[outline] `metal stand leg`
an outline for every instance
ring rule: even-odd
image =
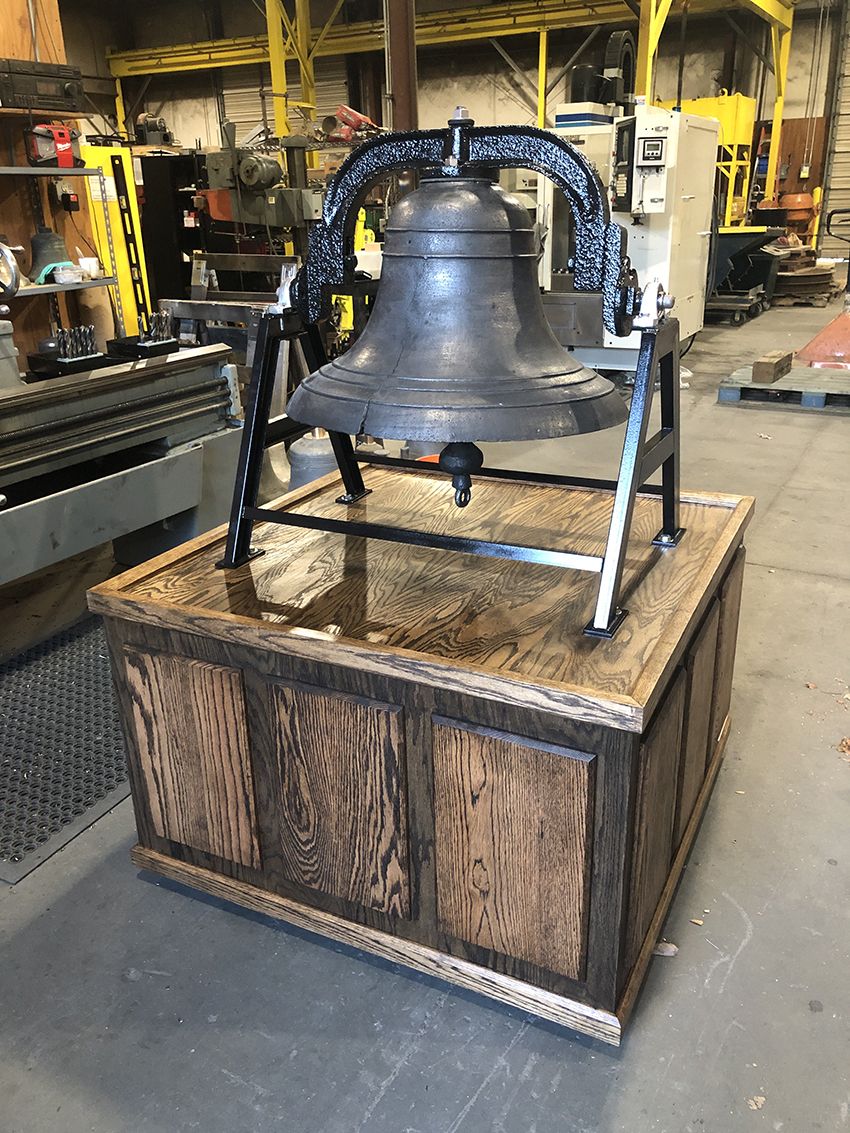
[[[239,567],[264,552],[250,545],[254,519],[251,513],[256,510],[278,359],[281,341],[297,339],[301,343],[308,372],[313,372],[327,361],[320,333],[314,325],[305,326],[293,316],[265,314],[259,319],[245,420],[224,557],[215,566],[224,569]],[[350,436],[331,432],[329,434],[346,491],[339,499],[339,503],[353,503],[372,491],[365,488],[359,465],[355,458]]]
[[[662,467],[662,530],[653,542],[660,546],[674,546],[685,532],[678,527],[679,427],[678,322],[672,318],[665,323],[643,331],[637,367],[634,391],[626,432],[594,616],[584,631],[588,636],[611,638],[628,615],[617,604],[637,491],[658,468]],[[651,408],[656,370],[660,363],[662,428],[647,444],[646,435]]]
[[[679,447],[677,443],[661,465],[662,477],[662,528],[652,542],[657,546],[668,546],[677,544],[684,533],[679,526],[679,482],[680,466]],[[662,432],[679,436],[680,412],[680,384],[678,342],[677,337],[674,349],[669,349],[659,357],[661,426]]]
[[[329,431],[329,436],[346,491],[344,495],[337,498],[337,503],[352,504],[372,491],[365,488],[359,465],[354,456],[354,452],[349,435]],[[312,374],[328,361],[321,336],[317,327],[311,324],[307,326],[301,340],[308,371]]]
[[[351,504],[371,493],[371,489],[365,488],[359,465],[355,458],[353,445],[349,436],[343,433],[328,432],[346,490],[345,494],[337,498],[336,503]]]
[[[281,317],[264,314],[259,323],[241,446],[239,455],[229,528],[224,557],[215,565],[220,568],[233,568],[241,565],[264,552],[250,546],[254,521],[246,516],[245,509],[256,507],[265,449],[265,439],[274,387],[279,347],[283,335]]]

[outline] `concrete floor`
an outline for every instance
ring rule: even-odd
[[[717,381],[767,349],[801,347],[838,310],[776,309],[740,329],[708,327],[685,359],[694,376],[684,392],[683,486],[756,495],[759,509],[750,533],[730,739],[726,759],[663,935],[680,948],[676,957],[654,959],[623,1046],[612,1048],[344,947],[337,946],[134,871],[127,856],[135,834],[128,800],[17,885],[0,890],[0,1132],[5,1133],[176,1133],[188,1129],[208,1133],[581,1133],[850,1130],[850,762],[836,750],[850,723],[850,412],[716,404]],[[619,439],[613,434],[490,453],[503,462],[610,475]]]

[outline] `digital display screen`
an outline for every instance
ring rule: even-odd
[[[659,164],[663,163],[664,157],[664,147],[665,143],[664,139],[658,139],[644,138],[640,140],[640,164]]]

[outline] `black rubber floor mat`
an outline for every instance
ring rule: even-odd
[[[14,884],[128,794],[124,744],[112,687],[108,655],[100,619],[91,617],[0,665],[0,879]]]

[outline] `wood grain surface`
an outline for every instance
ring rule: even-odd
[[[673,829],[687,680],[685,672],[680,672],[664,701],[641,747],[639,761],[626,952],[626,968],[630,969],[636,960],[670,871],[673,854]]]
[[[708,762],[709,739],[720,609],[720,603],[715,600],[709,611],[697,636],[686,657],[685,666],[687,677],[686,704],[684,719],[673,841],[674,851],[679,846],[705,775]]]
[[[746,552],[742,546],[737,552],[720,588],[720,598],[721,608],[717,647],[713,699],[711,715],[709,753],[717,740],[728,718],[731,702],[733,674],[736,649]]]
[[[616,1046],[621,1042],[622,1027],[617,1015],[552,993],[501,973],[489,970],[414,942],[389,935],[364,925],[345,921],[324,912],[267,892],[252,885],[179,861],[137,845],[131,852],[132,864],[191,887],[329,938],[436,977]]]
[[[132,705],[132,722],[154,828],[160,836],[253,868],[260,867],[260,856],[241,671],[185,657],[143,652],[127,648],[123,657]]]
[[[146,620],[177,628],[195,624],[202,633],[254,633],[256,645],[368,666],[387,673],[408,662],[423,678],[440,684],[453,669],[458,682],[491,694],[531,706],[586,712],[586,718],[640,732],[646,725],[645,702],[667,677],[688,626],[699,618],[710,580],[730,559],[752,512],[752,501],[705,496],[706,502],[684,502],[681,519],[688,532],[678,548],[661,550],[650,545],[660,523],[658,499],[639,497],[625,571],[624,604],[632,611],[614,641],[591,640],[581,633],[594,605],[598,577],[584,572],[259,524],[255,539],[267,553],[235,571],[215,571],[222,540],[196,541],[183,552],[94,589],[90,607],[105,614]],[[482,481],[471,506],[460,513],[451,502],[444,483],[430,475],[372,468],[364,472],[373,494],[344,511],[334,501],[337,486],[295,494],[292,509],[459,534],[601,553],[611,507],[611,494],[518,483]]]
[[[325,690],[276,681],[269,683],[269,708],[277,750],[278,788],[276,847],[286,876],[303,885],[398,917],[410,917],[409,862],[403,713],[400,707],[372,702]]]
[[[651,961],[654,948],[671,905],[687,859],[696,837],[721,765],[730,728],[727,720],[710,757],[706,774],[681,842],[672,862],[671,868],[634,965],[631,970],[616,1010],[621,1025],[625,1027],[637,1000],[648,967]]]
[[[439,718],[433,724],[438,919],[442,931],[476,945],[525,960],[576,979],[582,977],[585,958],[590,855],[589,829],[593,806],[593,756]]]

